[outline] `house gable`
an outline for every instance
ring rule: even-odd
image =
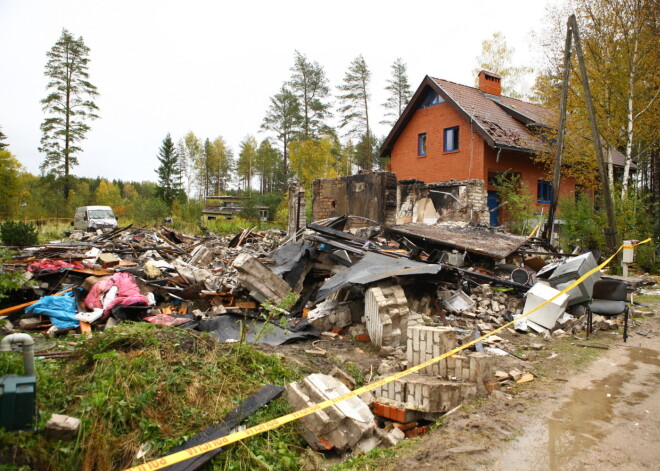
[[[449,95],[441,88],[435,80],[427,75],[423,80],[400,117],[381,146],[380,155],[385,156],[390,155],[396,141],[415,113],[419,110],[424,108],[423,103],[430,91],[438,94],[444,102],[448,103],[454,110],[464,121],[469,123],[471,119],[469,113],[464,109]],[[494,145],[494,141],[489,136],[487,132],[477,123],[476,130],[489,145]]]
[[[384,142],[381,148],[381,156],[390,155],[396,141],[416,111],[421,108],[422,102],[430,90],[436,93],[455,110],[490,147],[526,153],[534,153],[546,149],[541,139],[533,130],[533,126],[545,126],[550,114],[540,106],[507,97],[485,93],[480,89],[426,76],[413,96],[410,102]]]

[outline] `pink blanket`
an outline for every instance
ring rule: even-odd
[[[110,316],[112,308],[119,305],[123,306],[139,304],[148,305],[149,302],[147,298],[141,294],[132,274],[120,272],[99,281],[92,287],[85,299],[85,304],[88,309],[101,308],[105,308],[101,320],[105,320]],[[104,306],[103,301],[103,297],[114,285],[118,288],[116,297]]]

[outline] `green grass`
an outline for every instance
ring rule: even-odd
[[[381,469],[385,463],[389,462],[393,459],[398,457],[408,449],[412,447],[419,440],[415,439],[408,439],[400,442],[395,446],[387,448],[376,448],[367,453],[357,457],[335,465],[331,467],[331,471],[373,471]]]
[[[212,232],[216,234],[225,236],[239,233],[244,229],[254,229],[255,231],[259,231],[271,229],[287,229],[283,225],[275,222],[265,222],[248,220],[238,217],[228,220],[217,220],[204,222],[204,225]]]
[[[244,229],[251,229],[256,228],[255,231],[261,231],[271,229],[279,229],[286,230],[286,226],[280,223],[271,221],[265,222],[248,220],[239,217],[229,220],[222,220],[208,221],[203,224],[210,231],[217,235],[221,236],[234,235],[239,233]],[[73,229],[68,222],[64,221],[55,222],[50,221],[39,228],[38,240],[41,245],[53,240],[59,240],[63,238],[63,232],[72,230]],[[204,234],[202,227],[198,221],[183,221],[175,219],[174,223],[166,225],[179,232],[192,236],[203,236]],[[121,228],[133,223],[133,227],[152,226],[143,222],[131,220],[127,218],[121,218],[119,222]]]
[[[78,337],[75,355],[65,360],[42,360],[37,363],[39,420],[37,425],[41,430],[52,413],[61,413],[80,418],[84,423],[77,440],[66,442],[48,439],[40,432],[11,433],[0,431],[0,462],[37,470],[101,470],[122,469],[136,463],[136,452],[143,446],[149,450],[147,458],[151,459],[162,455],[208,426],[218,422],[229,410],[267,383],[282,385],[299,379],[302,375],[275,355],[264,354],[250,345],[220,345],[207,334],[181,329],[160,327],[145,323],[126,323],[88,340]],[[299,454],[305,444],[290,424],[230,447],[212,461],[212,469],[221,470],[261,469],[288,470],[297,469]],[[279,398],[248,419],[247,425],[254,425],[290,412],[288,404]],[[0,376],[9,373],[22,374],[22,361],[18,354],[0,354]]]

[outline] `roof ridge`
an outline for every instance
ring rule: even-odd
[[[487,94],[475,86],[471,86],[456,82],[449,80],[436,77],[430,77],[434,80],[441,81],[449,83],[463,87],[473,89],[478,91],[487,96]],[[513,100],[527,104],[540,107],[546,109],[543,105],[524,100],[506,95],[501,95],[501,97]]]

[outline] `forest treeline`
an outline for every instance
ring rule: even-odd
[[[274,89],[259,129],[249,130],[236,150],[221,136],[198,136],[192,131],[180,136],[170,136],[165,128],[162,140],[152,144],[159,163],[154,170],[154,182],[116,181],[75,177],[72,173],[93,120],[103,117],[94,100],[99,95],[86,71],[90,52],[82,40],[65,31],[47,55],[45,74],[49,79],[49,90],[42,102],[44,113],[40,151],[45,155],[39,176],[23,171],[19,157],[11,153],[11,136],[4,136],[0,128],[0,218],[33,219],[47,217],[68,217],[77,205],[108,204],[131,220],[146,221],[170,215],[197,221],[204,196],[237,192],[259,196],[261,203],[270,205],[274,216],[291,178],[309,188],[315,178],[350,174],[388,166],[378,153],[383,136],[375,136],[372,125],[376,122],[394,123],[408,104],[412,92],[404,59],[394,59],[387,79],[374,86],[370,68],[362,54],[352,59],[340,83],[330,84],[322,64],[295,50],[288,79]],[[623,172],[618,176],[610,164],[609,177],[622,205],[632,197],[635,211],[650,219],[657,233],[660,219],[660,149],[657,130],[660,83],[658,68],[660,3],[647,0],[567,0],[550,8],[536,36],[536,46],[543,52],[544,62],[533,71],[528,65],[513,64],[513,52],[500,32],[483,42],[481,54],[475,59],[476,70],[483,69],[502,75],[504,94],[540,103],[557,116],[563,71],[563,56],[568,14],[576,13],[598,121],[604,145],[617,149],[626,157]],[[600,187],[583,90],[577,85],[569,89],[567,134],[562,173],[579,179],[588,188]],[[386,103],[372,103],[373,86],[384,87],[388,93]],[[583,216],[585,227],[599,227],[594,210]],[[540,165],[552,168],[552,152],[535,156]],[[572,76],[577,76],[577,60],[574,54],[570,64]]]

